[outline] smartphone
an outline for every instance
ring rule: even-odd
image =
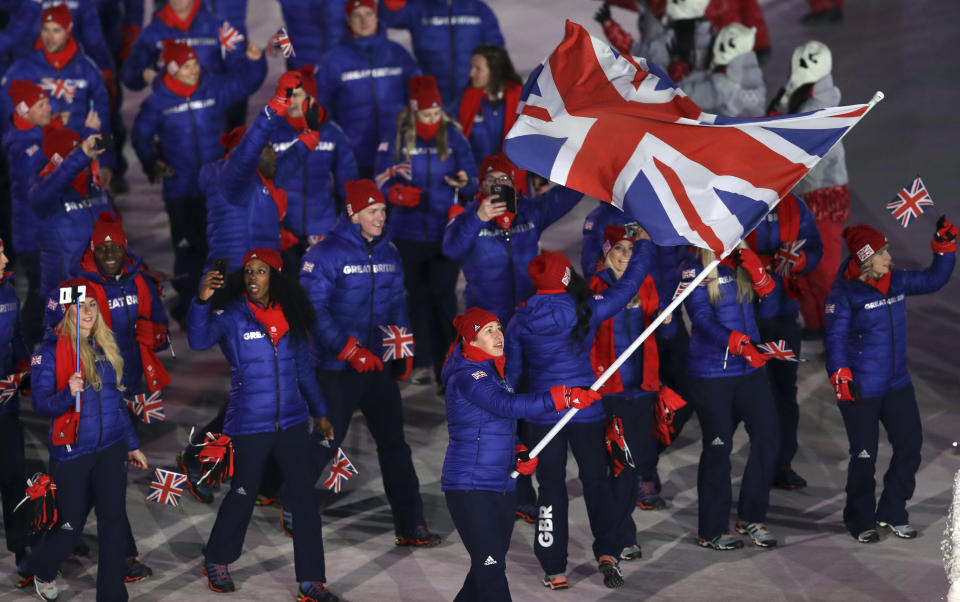
[[[112,136],[108,134],[106,135],[102,135],[96,140],[93,148],[96,150],[106,150],[112,146],[113,144]]]
[[[212,269],[214,271],[218,271],[225,279],[228,272],[230,262],[229,258],[221,258],[215,260]]]
[[[499,198],[494,202],[506,202],[506,211],[514,214],[515,216],[517,210],[515,189],[511,186],[500,184],[495,184],[490,187],[490,195],[499,195]]]
[[[637,239],[639,234],[640,228],[639,224],[635,222],[632,222],[624,225],[626,237],[630,239]]]

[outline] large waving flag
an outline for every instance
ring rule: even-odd
[[[692,245],[712,249],[718,256],[730,251],[883,95],[878,93],[872,103],[838,107],[796,115],[743,119],[703,113],[677,86],[660,67],[641,58],[621,55],[578,25],[567,20],[565,37],[552,54],[531,74],[522,91],[518,119],[505,138],[504,150],[517,166],[614,205],[633,215],[658,245]]]

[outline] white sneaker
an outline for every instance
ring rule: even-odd
[[[37,593],[42,599],[47,601],[58,600],[59,592],[55,579],[49,582],[44,582],[35,576],[34,582]]]

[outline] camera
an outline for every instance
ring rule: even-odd
[[[93,150],[106,150],[113,146],[113,140],[111,135],[107,134],[105,135],[100,135],[100,137],[94,141]]]
[[[493,195],[495,194],[500,196],[495,202],[506,202],[506,211],[514,214],[515,216],[517,209],[515,188],[504,184],[495,184],[490,187],[490,194]]]
[[[626,238],[633,239],[637,239],[639,236],[641,230],[640,225],[636,222],[632,222],[624,225]]]

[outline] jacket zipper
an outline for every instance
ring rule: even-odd
[[[372,245],[369,241],[367,244],[368,250],[368,259],[370,268],[371,282],[371,287],[369,313],[368,327],[365,346],[369,349],[370,345],[370,340],[372,332],[372,327],[374,311],[375,283],[375,279],[374,264],[372,258]]]
[[[198,169],[201,168],[203,163],[201,155],[201,151],[197,132],[195,119],[191,105],[191,97],[187,97],[186,101],[189,119],[190,120],[192,136],[194,141],[196,152],[196,156]]]
[[[375,124],[375,143],[378,143],[380,138],[380,121],[377,91],[374,73],[374,61],[372,43],[370,43],[367,48],[367,54],[369,66],[371,71],[370,76],[374,109],[373,111]]]
[[[274,355],[275,379],[276,399],[275,432],[280,430],[279,426],[280,408],[281,402],[280,397],[279,376],[278,353],[278,349],[279,339],[276,345],[274,344],[267,331],[257,319],[253,318],[259,329],[270,342],[273,347]]]
[[[430,145],[428,142],[425,147],[426,158],[427,162],[426,167],[426,180],[424,194],[421,201],[421,205],[428,204],[428,192],[430,184],[431,170],[431,160]],[[427,207],[422,206],[422,240],[427,241]]]

